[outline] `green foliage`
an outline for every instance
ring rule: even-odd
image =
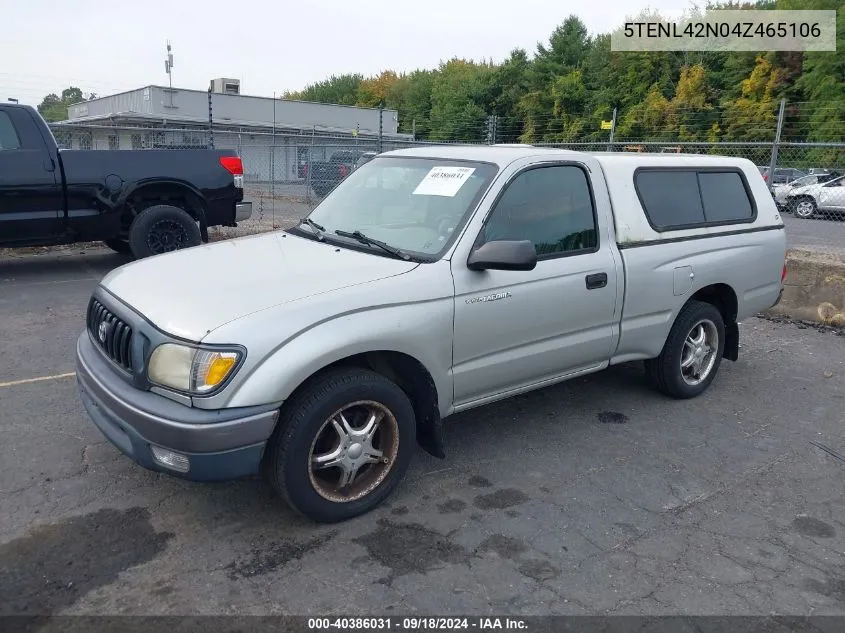
[[[94,93],[89,93],[86,97],[78,87],[68,87],[62,91],[61,96],[59,96],[54,93],[47,95],[37,107],[37,109],[43,118],[49,122],[62,121],[68,119],[68,107],[76,103],[97,98]]]
[[[494,69],[491,65],[479,64],[461,59],[453,59],[441,64],[433,82],[431,94],[431,124],[430,139],[435,140],[450,140],[473,141],[484,135],[483,128],[487,113],[484,106],[484,99],[489,88]]]
[[[284,99],[297,100],[345,105],[355,105],[358,97],[358,90],[364,78],[362,74],[346,74],[342,75],[333,75],[327,79],[307,86],[300,92],[286,92],[282,95]]]
[[[798,52],[635,52],[611,52],[610,33],[590,36],[583,22],[573,14],[554,29],[546,42],[538,43],[533,55],[516,48],[500,63],[452,59],[434,69],[398,74],[389,70],[365,79],[361,74],[335,76],[286,97],[308,100],[373,107],[382,106],[399,110],[400,132],[416,131],[418,139],[483,141],[489,116],[496,115],[497,142],[607,141],[608,132],[599,127],[617,109],[617,140],[690,141],[764,141],[773,139],[780,99],[788,102],[783,132],[785,140],[842,141],[845,122],[845,4],[845,0],[732,0],[706,3],[706,9],[837,9],[837,52],[802,53]],[[635,19],[662,19],[654,11],[642,11]]]

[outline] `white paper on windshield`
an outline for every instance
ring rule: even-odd
[[[475,170],[476,168],[447,166],[434,166],[421,181],[413,192],[414,195],[424,195],[454,197],[469,177]]]

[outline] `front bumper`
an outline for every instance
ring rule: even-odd
[[[252,214],[252,202],[242,202],[236,203],[235,210],[235,221],[237,222],[246,220],[250,218]]]
[[[92,343],[86,330],[77,340],[76,358],[77,380],[83,404],[93,422],[111,443],[126,455],[145,468],[199,481],[214,481],[229,480],[258,474],[265,446],[275,427],[278,416],[278,404],[228,409],[206,410],[185,406],[154,393],[137,389],[118,376],[108,361]],[[154,460],[151,445],[175,452],[188,458],[188,472],[179,472]]]

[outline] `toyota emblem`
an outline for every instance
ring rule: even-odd
[[[99,324],[98,331],[98,337],[101,343],[104,343],[105,341],[108,329],[107,323],[104,321]]]

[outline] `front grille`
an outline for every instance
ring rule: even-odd
[[[92,299],[89,305],[87,317],[87,327],[93,339],[111,360],[127,370],[131,370],[132,364],[131,352],[132,328],[110,311],[96,299]]]

